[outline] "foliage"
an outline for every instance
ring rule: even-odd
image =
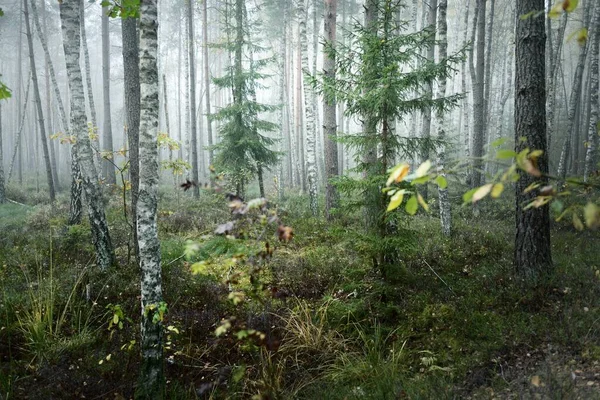
[[[278,125],[260,118],[261,114],[274,111],[276,107],[256,102],[256,90],[261,87],[259,82],[268,76],[259,72],[272,62],[272,58],[256,59],[256,55],[266,50],[253,43],[252,30],[244,1],[236,1],[234,6],[225,7],[225,24],[224,29],[227,35],[227,42],[211,45],[214,47],[228,51],[231,58],[235,57],[235,62],[226,68],[225,75],[211,79],[217,87],[231,89],[233,94],[233,102],[222,108],[216,113],[209,116],[212,120],[222,121],[219,130],[221,141],[213,148],[217,150],[215,164],[218,173],[223,173],[235,184],[237,195],[242,195],[244,185],[249,179],[257,174],[262,174],[262,169],[275,165],[278,160],[278,153],[269,148],[276,142],[264,133],[276,131]],[[235,13],[235,25],[232,21],[232,16],[228,13]]]
[[[358,135],[347,135],[341,139],[347,145],[356,150],[357,166],[354,171],[364,175],[362,180],[346,178],[346,182],[338,187],[344,192],[360,192],[364,196],[363,205],[367,207],[370,218],[370,228],[376,228],[381,232],[385,231],[384,215],[386,199],[379,194],[386,180],[386,172],[399,154],[411,155],[424,148],[435,148],[439,143],[430,139],[404,138],[394,134],[395,121],[403,118],[410,113],[428,108],[444,111],[456,105],[461,96],[457,95],[436,99],[414,95],[439,79],[449,76],[453,65],[461,59],[462,53],[455,54],[437,63],[420,63],[422,49],[435,45],[435,32],[429,29],[414,33],[406,33],[407,22],[397,22],[396,15],[401,5],[396,1],[387,0],[376,2],[376,10],[369,10],[376,18],[368,27],[355,23],[352,30],[346,33],[346,43],[337,43],[335,48],[330,45],[325,48],[336,61],[336,79],[321,74],[312,81],[326,97],[333,97],[346,104],[345,115],[359,117],[363,123],[363,132]],[[416,212],[415,204],[410,200],[409,212]],[[411,64],[417,66],[409,71],[403,66]]]

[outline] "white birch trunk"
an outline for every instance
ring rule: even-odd
[[[79,13],[81,5],[80,1],[60,2],[60,13],[62,25],[63,42],[70,93],[71,115],[71,125],[72,131],[76,136],[76,144],[73,148],[73,152],[76,157],[75,161],[81,168],[81,180],[85,191],[92,236],[96,251],[98,265],[104,270],[115,263],[115,258],[104,210],[104,206],[98,184],[98,176],[93,160],[93,154],[90,144],[86,123],[84,96],[82,77],[80,66],[80,26]]]
[[[306,124],[307,128],[306,139],[306,161],[308,188],[310,200],[310,206],[313,216],[318,215],[317,192],[316,148],[315,115],[314,102],[312,101],[313,95],[313,90],[309,84],[304,82],[303,86],[304,92],[304,102],[306,113]],[[304,0],[299,0],[298,12],[300,20],[300,33],[299,37],[302,55],[301,59],[302,69],[306,74],[309,70],[308,49],[306,26],[307,14]]]
[[[140,41],[139,48],[141,103],[140,134],[139,142],[140,150],[140,189],[137,207],[138,215],[137,226],[141,273],[142,345],[142,355],[143,361],[138,390],[143,392],[144,398],[164,398],[163,348],[162,339],[163,334],[162,321],[153,321],[158,312],[157,308],[162,301],[162,285],[160,251],[157,226],[157,212],[159,173],[157,140],[158,132],[159,82],[157,62],[158,44],[157,37],[158,25],[156,0],[142,0],[140,10]]]
[[[592,36],[591,47],[590,78],[590,114],[584,171],[584,182],[588,182],[589,178],[596,168],[598,143],[600,130],[599,90],[600,92],[599,75],[599,57],[600,35],[600,12],[595,12],[593,21],[591,25],[593,30]]]

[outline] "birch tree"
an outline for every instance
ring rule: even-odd
[[[306,114],[306,162],[308,187],[310,202],[310,208],[314,216],[318,215],[317,190],[316,146],[315,117],[315,104],[312,100],[314,95],[310,85],[304,80],[303,85],[304,99],[304,103]],[[304,73],[310,72],[308,54],[308,43],[306,27],[308,16],[304,0],[298,1],[298,14],[300,19],[299,28],[299,38],[302,56],[301,61],[302,69]]]
[[[191,149],[192,179],[195,182],[199,182],[198,138],[197,131],[196,108],[196,76],[194,19],[194,9],[192,0],[187,0],[186,5],[187,9],[188,43],[189,71],[189,90],[188,94],[190,103],[190,113],[188,117],[190,121],[190,143]],[[199,185],[194,185],[192,189],[194,198],[199,198]]]
[[[0,99],[0,204],[4,203],[6,202],[5,185],[4,163],[3,154],[3,147],[2,116],[2,102]]]
[[[112,162],[114,148],[113,148],[112,125],[111,109],[110,86],[110,49],[109,26],[109,10],[108,6],[103,6],[101,20],[102,54],[103,99],[103,111],[104,115],[102,136],[103,140],[103,150],[105,159],[102,165],[102,174],[108,184],[116,184],[116,178],[114,166]]]
[[[437,31],[438,37],[438,62],[443,62],[447,56],[447,0],[439,0],[438,9],[438,27]],[[440,210],[440,217],[442,229],[442,233],[446,236],[450,236],[451,232],[451,209],[448,191],[446,187],[438,186]],[[438,140],[446,142],[445,111],[442,109],[438,109],[435,114],[436,118],[437,136]],[[445,166],[446,160],[446,145],[442,144],[437,156],[438,160],[438,169],[443,171]],[[438,89],[436,97],[439,99],[446,96],[447,77],[443,76],[438,83]],[[441,176],[446,176],[442,171]]]
[[[93,154],[86,124],[85,105],[82,77],[80,66],[80,11],[81,3],[77,1],[68,1],[60,3],[60,13],[69,89],[71,94],[70,100],[71,110],[71,129],[77,138],[74,150],[76,161],[81,168],[81,180],[86,197],[93,242],[95,246],[98,264],[102,270],[115,263],[114,252],[105,215],[105,211],[97,181],[98,175],[93,160]]]
[[[203,56],[205,96],[206,115],[210,117],[211,111],[210,78],[208,43],[208,8],[207,4],[208,0],[202,0],[202,11],[203,25],[202,29],[203,41]],[[214,163],[213,136],[212,125],[212,120],[207,117],[207,133],[208,155],[208,162],[211,167]]]
[[[472,187],[479,187],[482,183],[482,168],[483,164],[482,159],[484,148],[485,112],[484,95],[485,52],[486,18],[486,0],[477,0],[476,13],[477,22],[474,26],[476,29],[476,54],[474,68],[474,72],[475,80],[472,86],[473,98],[473,150],[472,155],[474,158],[472,176]]]
[[[600,12],[596,12],[591,25],[592,27],[590,65],[589,69],[590,79],[590,117],[588,130],[587,145],[585,157],[584,174],[584,182],[588,182],[591,175],[596,167],[597,159],[598,139],[600,132],[599,90],[600,92],[599,77],[599,60],[600,38]]]
[[[156,0],[142,0],[140,4],[140,41],[139,46],[141,103],[140,104],[140,135],[139,140],[140,156],[140,188],[137,206],[138,215],[137,222],[138,240],[141,275],[142,344],[141,344],[143,361],[137,395],[142,398],[155,399],[163,399],[165,386],[163,360],[163,331],[160,308],[162,304],[162,286],[160,248],[157,225],[157,214],[159,171],[157,138],[158,134],[159,82],[157,61],[158,51],[158,21]]]

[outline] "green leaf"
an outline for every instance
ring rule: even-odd
[[[463,194],[463,202],[466,203],[470,202],[472,200],[474,193],[479,189],[475,188],[473,189],[472,189]]]
[[[491,147],[496,148],[502,146],[507,140],[507,138],[500,138],[491,143]]]
[[[410,215],[415,215],[418,209],[418,202],[417,197],[413,195],[407,202],[406,206],[405,207],[406,212]]]
[[[387,208],[387,212],[388,212],[392,211],[398,207],[399,207],[403,200],[404,195],[404,191],[398,191],[393,195]]]
[[[441,190],[442,188],[442,190],[447,188],[447,179],[442,175],[438,175],[435,180],[435,181]]]
[[[581,231],[584,229],[584,226],[579,217],[574,211],[572,217],[574,227],[578,230]]]
[[[551,206],[552,211],[558,214],[562,212],[564,207],[564,205],[562,201],[558,200],[554,200],[551,204],[550,208]]]
[[[2,8],[0,6],[0,17],[3,17],[4,16],[4,12]]]
[[[413,179],[411,183],[413,185],[424,184],[430,181],[430,177],[429,175],[425,175],[420,177]]]
[[[202,275],[207,274],[208,270],[208,265],[206,261],[201,261],[195,263],[191,265],[190,270],[193,275],[204,274]]]
[[[517,156],[517,154],[514,150],[502,149],[503,150],[498,150],[496,153],[496,158],[499,159],[509,159],[513,158]]]

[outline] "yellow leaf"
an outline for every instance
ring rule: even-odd
[[[580,46],[584,46],[586,44],[588,37],[588,30],[585,28],[583,28],[579,30],[577,34],[577,42],[578,42]]]
[[[600,225],[600,209],[595,203],[589,202],[584,208],[584,214],[585,222],[588,228],[593,229],[597,229]]]
[[[388,212],[392,211],[398,207],[399,207],[403,200],[404,193],[402,191],[398,191],[393,195],[387,208]]]
[[[477,189],[473,195],[472,199],[472,203],[475,203],[480,200],[487,196],[493,188],[493,184],[486,184]]]
[[[502,193],[504,189],[504,185],[501,183],[496,183],[493,187],[491,191],[491,197],[494,198],[498,198]]]
[[[387,181],[386,186],[390,186],[393,182],[397,183],[402,181],[408,174],[410,168],[409,164],[405,163],[397,166],[393,169]]]
[[[536,375],[531,378],[531,384],[535,386],[535,387],[539,387],[541,383],[540,377]]]
[[[548,14],[549,18],[554,19],[559,18],[562,13],[562,5],[563,4],[559,3],[552,7]]]
[[[418,168],[415,174],[417,179],[427,174],[429,171],[431,167],[431,161],[427,160],[428,161],[423,162]]]
[[[417,198],[418,202],[423,208],[426,212],[429,212],[429,207],[420,193],[417,193]]]
[[[577,214],[574,211],[573,216],[573,224],[576,229],[580,231],[584,230],[584,226]]]

